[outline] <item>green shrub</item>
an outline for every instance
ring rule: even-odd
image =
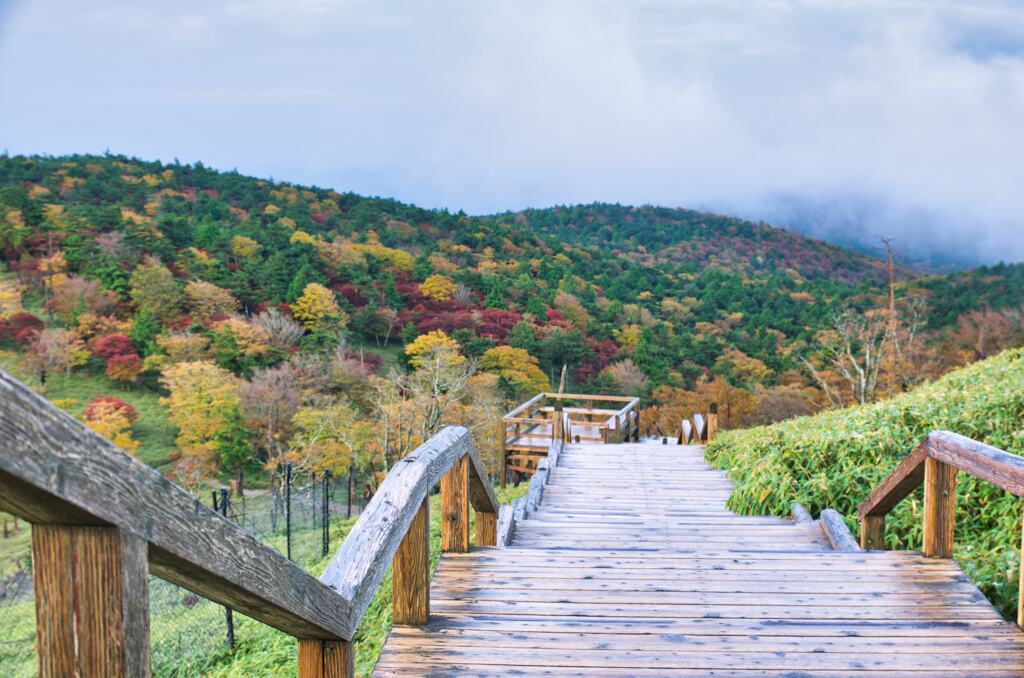
[[[736,487],[728,503],[733,510],[753,514],[787,514],[792,501],[798,501],[814,514],[829,506],[841,512],[857,535],[856,506],[930,430],[947,429],[1017,454],[1024,454],[1024,349],[1014,349],[948,374],[933,383],[884,402],[826,412],[769,426],[721,433],[707,448],[708,461],[727,471]],[[1004,615],[1012,618],[1016,609],[1020,540],[1021,500],[995,487],[961,473],[957,490],[955,558]],[[887,519],[886,548],[920,549],[922,534],[922,496],[920,488],[890,513]]]

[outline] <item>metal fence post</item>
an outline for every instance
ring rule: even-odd
[[[292,465],[290,462],[285,464],[285,506],[287,543],[286,550],[286,555],[290,560],[292,557],[292,535],[291,504],[292,474]]]
[[[347,493],[347,517],[351,519],[352,513],[352,505],[354,490],[354,481],[353,466],[351,463],[348,470]]]
[[[225,607],[226,635],[226,643],[229,648],[234,649],[235,645],[235,641],[233,619],[233,610],[229,607]],[[220,493],[220,511],[222,516],[228,518],[229,498],[228,488],[221,488]]]
[[[329,495],[330,489],[329,484],[331,475],[330,470],[325,470],[323,474],[322,483],[322,557],[328,556],[330,545],[329,522]]]

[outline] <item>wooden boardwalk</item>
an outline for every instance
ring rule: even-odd
[[[788,519],[738,516],[724,507],[732,486],[724,475],[704,462],[700,446],[641,444],[566,446],[551,473],[540,507],[517,525],[510,549],[475,548],[469,553],[445,553],[430,584],[430,621],[422,627],[395,626],[373,674],[380,676],[411,675],[780,676],[1024,676],[1024,637],[1015,625],[1004,621],[952,560],[927,558],[914,551],[835,552],[817,523],[797,524]]]

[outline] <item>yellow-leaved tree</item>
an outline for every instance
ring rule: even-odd
[[[422,367],[439,356],[451,364],[462,364],[465,360],[461,352],[459,343],[442,330],[435,330],[419,336],[405,347],[405,352],[409,359],[411,365],[416,368]]]
[[[302,323],[308,330],[323,330],[343,327],[347,324],[348,318],[338,305],[332,291],[318,283],[308,283],[304,289],[302,294],[291,307],[294,318]]]
[[[259,253],[260,247],[259,243],[255,240],[242,235],[234,235],[231,241],[231,250],[234,255],[238,257],[247,259],[253,257]]]
[[[481,358],[480,363],[481,369],[498,377],[501,385],[506,388],[514,399],[522,396],[550,390],[550,384],[547,377],[539,366],[538,359],[530,355],[525,349],[508,346],[496,346],[486,351]]]
[[[450,299],[457,289],[456,283],[451,279],[446,276],[436,274],[428,277],[420,284],[419,289],[421,294],[426,297],[438,301],[446,301]]]
[[[22,303],[21,302],[23,290],[22,286],[14,279],[0,279],[0,320],[23,311]]]
[[[175,363],[166,366],[163,371],[161,382],[169,392],[169,396],[160,400],[167,407],[170,420],[178,429],[175,471],[184,485],[193,487],[212,473],[216,462],[217,436],[226,430],[237,415],[239,399],[236,378],[229,372],[208,361],[201,360]]]
[[[84,418],[84,422],[88,427],[134,457],[141,442],[132,437],[131,420],[126,410],[110,402],[98,402],[90,406]]]
[[[295,432],[291,439],[289,448],[282,461],[292,462],[296,470],[320,474],[326,469],[337,475],[345,473],[356,457],[357,451],[363,449],[373,439],[373,423],[360,417],[358,411],[348,402],[338,400],[325,405],[302,407],[295,414],[292,420]]]

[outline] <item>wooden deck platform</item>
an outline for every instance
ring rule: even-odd
[[[531,676],[862,676],[1024,676],[1024,636],[1014,624],[1004,621],[952,560],[923,557],[919,552],[835,552],[817,523],[797,524],[788,519],[737,516],[724,507],[732,486],[724,475],[704,462],[701,447],[643,444],[566,446],[551,473],[539,509],[518,525],[509,549],[475,548],[469,553],[443,555],[430,585],[431,617],[426,627],[394,627],[375,669],[376,676]]]

